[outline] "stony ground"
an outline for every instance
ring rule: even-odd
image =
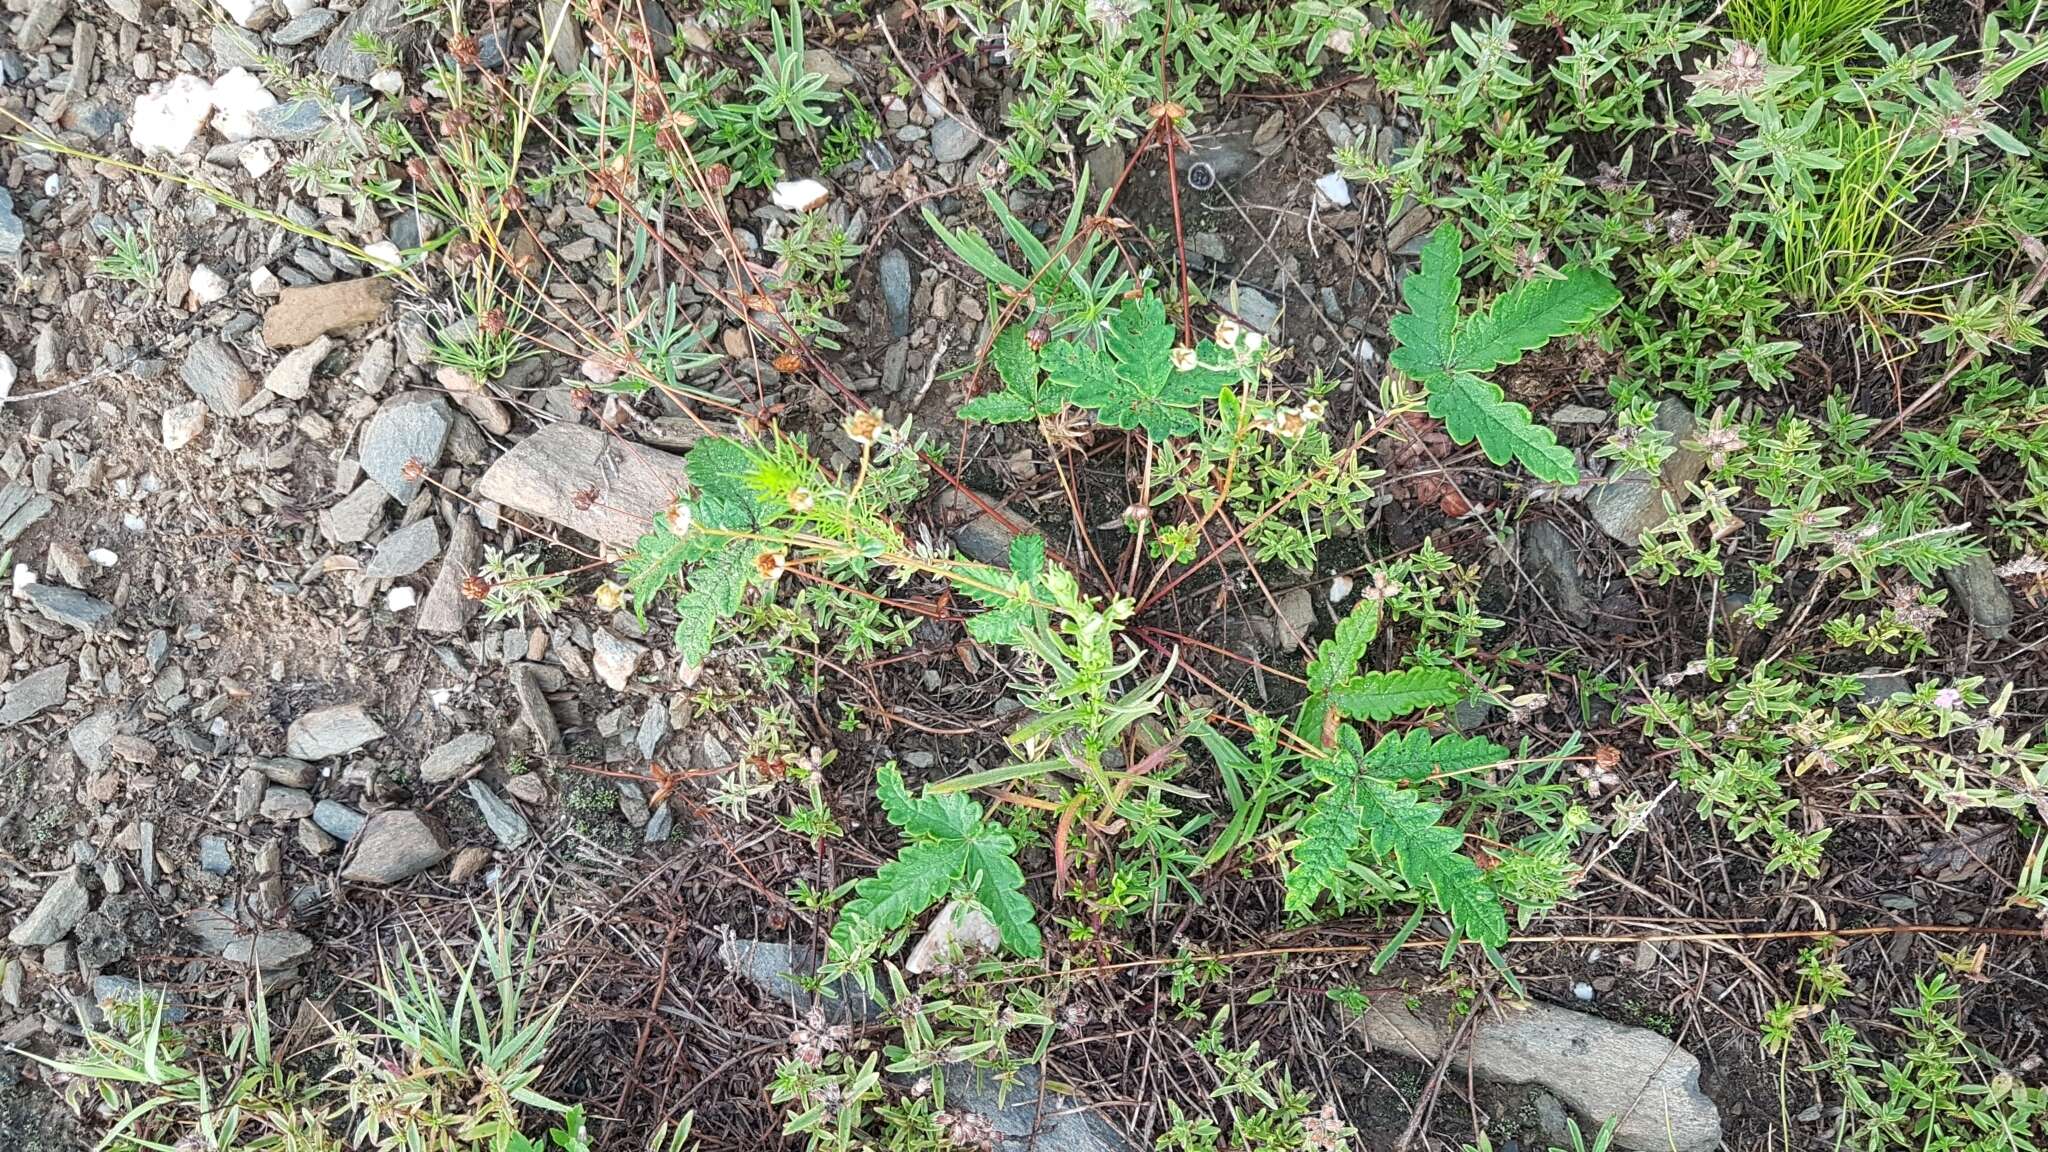
[[[288,173],[330,127],[313,102],[259,95],[262,56],[373,87],[384,79],[347,45],[359,27],[399,28],[397,4],[257,6],[227,22],[190,0],[9,0],[0,27],[0,109],[102,161],[0,144],[0,403],[0,548],[9,549],[0,739],[0,922],[12,926],[0,965],[0,1045],[53,1051],[133,981],[171,987],[193,1012],[230,1016],[257,968],[270,989],[324,1003],[406,924],[460,928],[469,902],[545,891],[564,911],[566,957],[594,948],[592,999],[564,1068],[609,1094],[620,1068],[706,1114],[707,1130],[775,1140],[760,1078],[800,1008],[779,977],[815,938],[782,895],[798,877],[842,881],[872,860],[820,861],[709,813],[687,794],[654,808],[648,765],[710,773],[750,755],[754,705],[784,704],[821,740],[838,718],[814,699],[786,698],[677,664],[659,627],[592,605],[596,557],[629,542],[676,491],[681,410],[649,398],[621,436],[577,401],[575,360],[548,354],[521,361],[487,391],[435,365],[429,351],[451,308],[279,223],[321,228],[366,249],[417,244],[421,223],[304,190]],[[1401,131],[1377,107],[1329,102],[1233,118],[1196,141],[1218,191],[1190,196],[1191,272],[1247,319],[1370,385],[1395,265],[1429,226],[1316,194],[1317,156],[1370,131],[1389,150]],[[1554,1130],[1560,1104],[1596,1111],[1618,1067],[1649,1070],[1692,1123],[1684,1147],[1712,1148],[1717,1125],[1776,1119],[1751,1036],[1715,1014],[1756,1018],[1737,965],[1708,975],[1712,948],[1567,951],[1532,964],[1532,991],[1658,1031],[1546,1017],[1498,1057],[1501,1079],[1567,1081],[1473,1103]],[[971,122],[885,102],[888,160],[845,177],[848,203],[871,204],[840,372],[871,401],[950,436],[957,394],[935,379],[968,360],[986,321],[980,288],[902,204],[912,197],[958,218],[984,136]],[[1661,479],[1608,488],[1583,517],[1540,521],[1512,547],[1477,521],[1445,528],[1440,545],[1496,564],[1496,608],[1532,631],[1581,625],[1622,647],[1655,645],[1651,603],[1609,553],[1699,467],[1682,458]],[[1284,1047],[1392,1138],[1445,1040],[1386,1019],[1355,1033],[1321,1018],[1269,1022]],[[946,650],[914,662],[922,703],[856,752],[861,765],[897,754],[914,766],[988,750],[1003,713],[999,674]],[[571,608],[552,618],[485,620],[463,589],[491,549],[535,549],[573,578]],[[179,159],[277,219],[257,219],[127,164],[168,130],[166,97],[202,91],[221,108]],[[0,1144],[39,1151],[87,1147],[29,1066],[0,1058]],[[596,261],[615,234],[594,212],[572,204],[552,212],[538,241],[571,269]],[[89,274],[111,231],[147,225],[163,258],[153,282],[131,286]],[[1331,571],[1280,589],[1263,638],[1308,632],[1331,619]],[[1744,915],[1735,887],[1677,911],[1615,873],[1608,895],[1640,919]],[[1995,581],[1957,584],[1962,621],[1988,633],[2013,629],[2015,608]],[[723,373],[801,410],[803,392],[737,342]],[[1121,207],[1142,225],[1166,219],[1165,171],[1141,161]],[[1077,1073],[1153,1072],[1146,1055],[1099,1042],[1063,1056]],[[924,529],[974,552],[1000,528],[934,504]],[[1118,1087],[1102,1116],[1150,1121],[1157,1106]],[[1631,1053],[1565,1074],[1557,1053],[1591,1047]],[[975,445],[977,467],[1009,466],[1001,440]],[[888,66],[872,45],[843,54],[860,72]],[[757,971],[747,947],[800,946]],[[1071,1148],[1116,1142],[1092,1127],[1061,1138]],[[1106,148],[1090,171],[1120,173],[1128,157]],[[1053,477],[1025,477],[1051,506]]]

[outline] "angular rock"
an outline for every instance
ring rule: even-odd
[[[439,825],[421,813],[402,809],[392,809],[373,814],[350,844],[340,875],[344,881],[380,885],[399,883],[437,865],[449,854],[445,839]]]
[[[207,419],[207,406],[204,400],[193,400],[166,408],[161,419],[161,440],[166,451],[177,452],[188,446],[203,433]]]
[[[939,968],[977,960],[994,954],[1001,947],[1001,936],[998,928],[986,912],[971,902],[953,900],[943,907],[905,961],[905,970],[914,974],[923,974]]]
[[[67,734],[68,742],[82,764],[91,771],[103,771],[113,760],[109,745],[116,735],[119,717],[113,712],[101,712],[74,724]]]
[[[191,390],[214,414],[232,418],[256,393],[258,385],[238,356],[215,335],[208,332],[194,340],[181,369],[182,379]]]
[[[271,141],[302,142],[317,139],[330,125],[329,104],[313,98],[303,98],[282,102],[274,102],[256,109],[249,114],[246,133],[248,138]]]
[[[7,689],[5,703],[0,706],[0,728],[13,727],[62,704],[66,696],[73,666],[65,662],[44,668],[23,677]]]
[[[1980,635],[1993,640],[2004,639],[2010,632],[2015,616],[2014,604],[1988,555],[1980,555],[1959,565],[1943,570],[1942,576],[1963,616]]]
[[[321,799],[316,804],[311,818],[315,826],[324,833],[342,842],[352,841],[361,831],[368,818],[354,809],[332,799]]]
[[[462,586],[474,574],[481,559],[480,528],[474,515],[464,511],[458,518],[442,563],[422,604],[416,622],[420,631],[432,633],[460,632],[480,606],[479,602],[463,595]]]
[[[55,504],[48,496],[40,494],[29,484],[17,482],[0,489],[0,547],[9,544],[53,509]]]
[[[200,867],[204,872],[218,876],[227,876],[233,869],[233,860],[225,837],[214,835],[200,836],[197,843]]]
[[[346,497],[321,512],[319,519],[323,534],[336,543],[358,543],[368,538],[383,521],[384,508],[390,496],[376,481],[365,479]]]
[[[969,125],[953,116],[946,116],[935,121],[931,129],[931,144],[933,159],[941,164],[964,160],[973,153],[980,142],[980,136]]]
[[[417,462],[418,468],[429,474],[438,466],[454,420],[445,400],[431,393],[416,391],[403,393],[385,402],[363,429],[358,453],[364,472],[399,503],[410,503],[424,483],[424,476],[407,479],[408,466]]]
[[[1687,487],[1705,469],[1706,455],[1684,447],[1697,422],[1690,409],[1678,399],[1668,397],[1661,402],[1652,423],[1654,428],[1671,434],[1672,450],[1655,479],[1639,471],[1624,469],[1594,489],[1587,502],[1590,514],[1603,531],[1616,541],[1633,547],[1644,532],[1661,525],[1668,517],[1664,507],[1665,493],[1682,505],[1687,495]]]
[[[64,18],[70,7],[70,0],[34,0],[28,6],[17,41],[19,47],[23,52],[32,53],[40,51],[48,41],[50,35]]]
[[[1013,511],[997,497],[977,492],[972,496],[948,485],[939,494],[936,503],[942,521],[958,523],[951,531],[955,544],[962,554],[977,562],[1008,567],[1010,544],[1020,536],[1042,533],[1037,525]]]
[[[278,300],[265,313],[263,332],[264,344],[273,349],[302,347],[323,335],[338,333],[372,324],[381,319],[394,293],[390,283],[376,278],[362,278],[320,285],[283,288]]]
[[[682,458],[643,446],[622,444],[597,428],[558,422],[541,428],[517,444],[486,471],[478,486],[479,496],[516,511],[534,515],[609,545],[631,546],[646,532],[654,517],[667,510],[685,488],[687,476]],[[599,498],[578,509],[577,494],[594,491]]]
[[[302,789],[273,785],[263,792],[258,813],[266,820],[279,823],[310,817],[315,809],[314,798]]]
[[[884,253],[877,263],[877,281],[883,300],[892,340],[901,340],[908,336],[914,284],[908,258],[901,249],[892,247]]]
[[[521,721],[532,735],[534,750],[547,755],[560,755],[564,747],[562,735],[545,692],[561,687],[562,673],[558,668],[523,662],[512,666],[509,677],[520,711]]]
[[[136,98],[130,120],[130,143],[147,158],[159,155],[175,156],[185,151],[202,131],[213,110],[212,84],[197,76],[185,74],[151,86],[148,92]]]
[[[1498,1082],[1542,1085],[1596,1125],[1618,1117],[1615,1146],[1640,1152],[1710,1152],[1720,1146],[1721,1125],[1717,1107],[1699,1088],[1699,1060],[1668,1039],[1653,1032],[1540,1002],[1478,1020],[1472,1033],[1469,1060],[1475,1076]],[[1415,1015],[1397,997],[1382,997],[1358,1018],[1357,1025],[1379,1048],[1426,1062],[1437,1060],[1454,1034],[1449,1025]],[[1452,1067],[1464,1069],[1468,1053],[1453,1052]]]
[[[16,947],[43,947],[54,944],[69,934],[90,909],[90,894],[82,867],[72,867],[60,874],[25,917],[9,932],[8,941]]]
[[[385,735],[385,731],[360,703],[350,703],[323,708],[304,714],[292,722],[287,732],[287,755],[297,760],[314,761],[347,754]]]
[[[382,64],[377,56],[354,51],[358,36],[365,34],[396,51],[402,52],[420,32],[423,26],[405,19],[405,0],[367,0],[330,33],[313,60],[316,70],[366,84]]]
[[[374,579],[394,579],[410,575],[428,564],[441,551],[437,524],[432,518],[424,518],[393,533],[380,542],[363,571],[365,576]]]
[[[309,938],[295,931],[272,929],[248,937],[238,938],[224,947],[221,952],[222,957],[232,963],[253,965],[262,970],[272,970],[293,966],[313,953],[314,945]]]
[[[1593,617],[1593,607],[1584,590],[1577,567],[1574,548],[1568,537],[1550,520],[1535,520],[1520,527],[1520,560],[1524,573],[1564,621],[1576,627],[1590,627]]]
[[[485,733],[467,733],[453,738],[433,749],[420,763],[419,770],[422,782],[432,785],[445,784],[457,778],[491,752],[495,745],[494,737]]]
[[[263,387],[269,391],[289,399],[304,399],[310,392],[313,373],[321,361],[329,354],[335,343],[330,337],[322,335],[310,343],[287,354],[264,376]]]
[[[1013,1080],[1000,1084],[988,1073],[965,1062],[943,1066],[936,1075],[942,1078],[947,1105],[983,1117],[1001,1136],[995,1143],[996,1152],[1131,1152],[1132,1147],[1103,1116],[1081,1100],[1045,1086],[1037,1069],[1027,1066]]]
[[[39,583],[27,587],[25,594],[30,603],[46,618],[86,633],[96,632],[111,620],[115,611],[112,605],[77,589],[60,585]]]
[[[593,634],[592,667],[603,682],[614,691],[624,691],[646,654],[646,646],[619,636],[607,628],[599,628]]]
[[[472,779],[469,783],[469,792],[487,825],[502,847],[508,850],[516,850],[527,842],[531,834],[530,824],[518,810],[478,780]]]

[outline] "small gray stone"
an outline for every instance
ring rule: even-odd
[[[0,728],[13,727],[62,704],[65,699],[72,671],[72,664],[65,662],[41,669],[22,678],[7,689],[5,704],[0,706]]]
[[[119,717],[113,712],[102,712],[76,723],[67,734],[68,742],[82,764],[91,771],[101,771],[108,767],[113,757],[109,745],[117,733]]]
[[[266,820],[279,823],[310,817],[315,809],[314,799],[309,793],[301,789],[272,785],[266,789],[262,797],[259,813]]]
[[[22,220],[14,213],[12,195],[0,187],[0,262],[14,263],[18,261],[26,239],[25,226]]]
[[[842,91],[856,83],[856,75],[838,56],[828,49],[815,47],[805,50],[803,57],[803,68],[806,73],[823,77],[827,89],[831,91]]]
[[[314,59],[315,69],[359,82],[367,82],[381,65],[378,56],[355,51],[354,46],[359,35],[366,35],[400,53],[417,37],[423,26],[406,19],[406,0],[367,0],[330,33]]]
[[[1681,506],[1687,496],[1687,487],[1705,469],[1706,456],[1682,445],[1690,437],[1697,422],[1690,409],[1678,399],[1666,397],[1659,406],[1652,426],[1671,435],[1672,450],[1655,480],[1640,471],[1624,470],[1603,482],[1588,498],[1588,509],[1596,523],[1615,541],[1632,546],[1638,543],[1642,534],[1663,524],[1668,518],[1663,499],[1667,493]]]
[[[658,809],[652,811],[648,822],[643,830],[643,843],[650,844],[664,843],[672,836],[674,825],[674,815],[670,805],[665,804]]]
[[[565,421],[545,425],[518,442],[487,470],[477,487],[478,498],[542,518],[605,543],[629,548],[644,535],[651,520],[670,507],[689,480],[683,458],[640,445],[625,446],[600,429]],[[577,497],[588,489],[604,492],[604,499],[593,503]]]
[[[940,163],[950,163],[964,160],[973,153],[980,141],[980,137],[971,126],[955,117],[947,116],[936,121],[931,127],[931,147],[934,160]]]
[[[339,20],[338,14],[327,8],[313,8],[289,20],[270,35],[271,41],[280,45],[290,47],[306,43],[325,32]]]
[[[380,885],[399,883],[435,866],[447,856],[448,850],[440,828],[426,816],[410,810],[393,809],[379,812],[370,817],[350,845],[341,873],[343,881]]]
[[[1260,333],[1272,334],[1277,326],[1281,315],[1281,307],[1255,288],[1237,281],[1231,285],[1227,299],[1227,303],[1241,324]]]
[[[303,790],[311,788],[317,779],[317,770],[310,764],[290,757],[275,757],[254,759],[250,765],[260,771],[270,782],[281,786]]]
[[[302,934],[294,931],[273,929],[259,932],[255,935],[235,940],[222,950],[222,957],[230,962],[240,964],[253,964],[260,969],[269,970],[284,968],[297,964],[311,954],[314,948],[312,941]]]
[[[320,513],[322,533],[335,543],[358,543],[368,538],[383,521],[384,507],[390,497],[379,483],[365,479],[349,495]]]
[[[882,296],[889,326],[891,340],[902,340],[908,335],[910,324],[909,317],[913,293],[913,283],[908,258],[901,249],[892,247],[883,254],[877,264],[878,285]]]
[[[161,419],[161,438],[164,448],[171,452],[180,451],[189,445],[203,433],[207,419],[207,407],[205,401],[196,399],[166,408]]]
[[[314,761],[347,754],[385,735],[385,730],[372,718],[361,704],[351,703],[323,708],[302,715],[290,725],[287,735],[287,755],[305,761]]]
[[[263,65],[264,51],[253,34],[223,21],[213,21],[209,28],[208,46],[217,68],[224,70],[235,68],[258,69]]]
[[[214,413],[223,417],[232,417],[256,395],[257,384],[238,356],[215,335],[208,333],[196,338],[182,365],[181,376],[188,387]]]
[[[469,792],[483,818],[502,847],[508,850],[515,850],[523,846],[531,836],[530,825],[522,814],[511,804],[500,797],[480,781],[473,779],[469,783]]]
[[[111,604],[76,589],[60,585],[39,583],[28,586],[24,593],[39,613],[51,620],[86,633],[96,632],[113,617],[114,610]]]
[[[1520,559],[1524,572],[1558,615],[1567,623],[1575,627],[1586,628],[1592,623],[1593,608],[1583,588],[1571,542],[1552,521],[1536,520],[1520,528]]]
[[[413,574],[433,560],[440,550],[440,541],[436,521],[426,517],[398,530],[380,542],[370,560],[364,567],[364,575],[373,579],[395,579]]]
[[[949,486],[942,490],[936,502],[943,519],[960,521],[951,533],[958,550],[970,559],[983,563],[1007,567],[1011,543],[1021,535],[1040,534],[1039,527],[1012,510],[998,498],[982,493],[967,494]]]
[[[90,894],[82,867],[72,867],[61,873],[29,912],[9,933],[8,941],[16,947],[44,947],[54,944],[69,934],[85,916],[90,907]]]
[[[358,835],[368,820],[363,814],[337,801],[330,799],[321,799],[316,803],[311,820],[323,832],[342,842],[351,841]]]
[[[318,99],[304,98],[282,102],[253,112],[251,133],[254,138],[285,142],[302,142],[317,139],[330,125],[326,108]]]
[[[485,733],[467,733],[456,737],[434,748],[420,763],[419,770],[423,782],[432,785],[444,784],[457,778],[493,750],[495,742],[493,737]]]
[[[547,755],[556,755],[562,752],[564,746],[559,727],[545,692],[562,683],[562,672],[556,668],[523,662],[512,665],[509,677],[520,711],[522,721],[532,735],[535,750]]]
[[[465,511],[457,518],[445,555],[418,613],[415,626],[425,633],[454,633],[463,629],[481,604],[462,594],[463,585],[474,574],[481,559],[480,529],[475,516]]]
[[[1275,599],[1278,609],[1278,638],[1281,644],[1292,647],[1304,641],[1316,625],[1313,593],[1307,587],[1297,587],[1281,593]]]
[[[359,452],[363,471],[399,503],[409,503],[418,493],[425,478],[407,479],[407,465],[416,461],[420,469],[430,472],[438,466],[452,425],[452,413],[444,400],[430,393],[414,391],[400,394],[383,404],[363,431]]]
[[[215,835],[201,836],[198,841],[199,863],[203,871],[218,876],[227,876],[232,869],[232,860],[227,841],[223,837]]]
[[[311,855],[318,857],[330,854],[338,848],[340,843],[337,839],[319,827],[314,820],[309,818],[298,821],[295,827],[295,838],[301,849]]]
[[[233,815],[236,822],[252,820],[260,813],[264,794],[268,786],[266,775],[259,770],[251,768],[240,773],[236,786]]]
[[[32,53],[41,50],[49,41],[50,35],[64,18],[70,7],[70,0],[31,0],[18,37],[18,45],[22,51]]]
[[[605,628],[598,628],[593,634],[592,667],[603,682],[614,691],[624,691],[646,655],[647,646],[623,638]]]
[[[1980,555],[1959,565],[1944,570],[1942,575],[1963,615],[1977,632],[1988,639],[2001,640],[2010,633],[2015,616],[2013,602],[1989,556]]]
[[[287,353],[266,375],[263,381],[264,388],[273,393],[294,400],[303,399],[310,393],[312,377],[316,368],[334,347],[333,338],[323,335],[311,343]]]

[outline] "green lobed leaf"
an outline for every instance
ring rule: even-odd
[[[1362,766],[1377,777],[1399,782],[1413,782],[1425,779],[1437,773],[1463,771],[1497,763],[1508,756],[1506,749],[1484,738],[1453,733],[1433,738],[1426,729],[1417,728],[1381,739],[1363,758]]]
[[[1374,670],[1357,675],[1331,689],[1329,695],[1332,706],[1348,718],[1384,722],[1398,716],[1431,707],[1453,704],[1464,697],[1464,677],[1454,670],[1435,668],[1416,668],[1389,672]]]
[[[1360,601],[1337,625],[1333,637],[1320,642],[1314,657],[1307,666],[1309,692],[1326,693],[1353,676],[1367,648],[1378,635],[1381,618],[1381,601],[1362,597]]]
[[[1094,410],[1104,424],[1130,430],[1142,429],[1155,442],[1193,434],[1201,429],[1196,409],[1237,378],[1235,373],[1199,366],[1182,371],[1171,362],[1176,333],[1167,320],[1163,301],[1149,294],[1126,302],[1112,315],[1100,349],[1071,340],[1049,345],[1042,355],[1048,378],[1069,392],[1073,404]],[[1221,362],[1225,354],[1206,341],[1197,352],[1198,360]]]
[[[715,550],[715,539],[706,535],[694,533],[687,537],[676,537],[663,517],[656,517],[647,532],[640,537],[633,552],[621,560],[618,567],[626,589],[631,597],[637,618],[644,624],[647,606],[661,593],[677,585],[686,566],[701,560]]]
[[[1389,323],[1397,346],[1388,358],[1391,365],[1424,385],[1449,371],[1461,289],[1459,274],[1464,256],[1456,224],[1445,220],[1422,247],[1420,267],[1402,281],[1400,290],[1406,310]]]
[[[1045,538],[1036,532],[1013,539],[1009,549],[1010,569],[1017,578],[1027,584],[1036,583],[1044,573],[1046,557]]]
[[[1503,465],[1515,460],[1540,479],[1559,484],[1577,483],[1578,473],[1571,452],[1559,445],[1553,432],[1534,421],[1527,407],[1507,399],[1499,386],[1468,373],[1461,373],[1429,383],[1426,410],[1443,423],[1452,439],[1461,446],[1477,441],[1491,462]]]
[[[959,410],[960,418],[995,424],[1018,422],[1057,414],[1068,401],[1069,389],[1040,372],[1040,353],[1031,347],[1027,331],[1022,325],[1012,325],[1001,332],[991,346],[990,358],[1003,389],[970,399]]]
[[[1453,344],[1452,373],[1483,373],[1520,360],[1524,353],[1536,349],[1552,339],[1576,332],[1620,304],[1620,294],[1606,274],[1583,265],[1565,268],[1561,278],[1523,281],[1501,295],[1485,311],[1474,314],[1458,327]]]
[[[736,441],[724,438],[712,438],[699,441],[685,456],[686,472],[703,497],[728,502],[745,510],[749,517],[758,519],[761,510],[751,482],[758,464],[752,451]]]
[[[689,666],[701,665],[708,656],[720,624],[737,613],[753,571],[754,549],[745,540],[728,540],[723,548],[691,571],[684,590],[675,603],[678,616],[675,639],[679,657]]]

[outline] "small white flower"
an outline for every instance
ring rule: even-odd
[[[1299,410],[1304,419],[1311,423],[1317,423],[1322,420],[1326,412],[1326,405],[1319,399],[1311,398],[1303,402]]]
[[[1247,330],[1243,333],[1242,340],[1244,350],[1248,352],[1256,352],[1260,350],[1265,342],[1265,335],[1253,330]]]
[[[1176,370],[1187,371],[1194,369],[1199,363],[1197,355],[1193,349],[1185,347],[1177,347],[1172,350],[1171,360]]]
[[[665,524],[673,536],[682,537],[687,535],[693,523],[693,514],[690,505],[679,500],[664,513]]]
[[[791,491],[788,498],[788,503],[791,510],[796,513],[803,514],[810,512],[815,505],[815,495],[809,488],[800,486]]]
[[[1215,341],[1219,346],[1227,349],[1235,347],[1243,330],[1235,321],[1226,317],[1218,320],[1215,331]]]

